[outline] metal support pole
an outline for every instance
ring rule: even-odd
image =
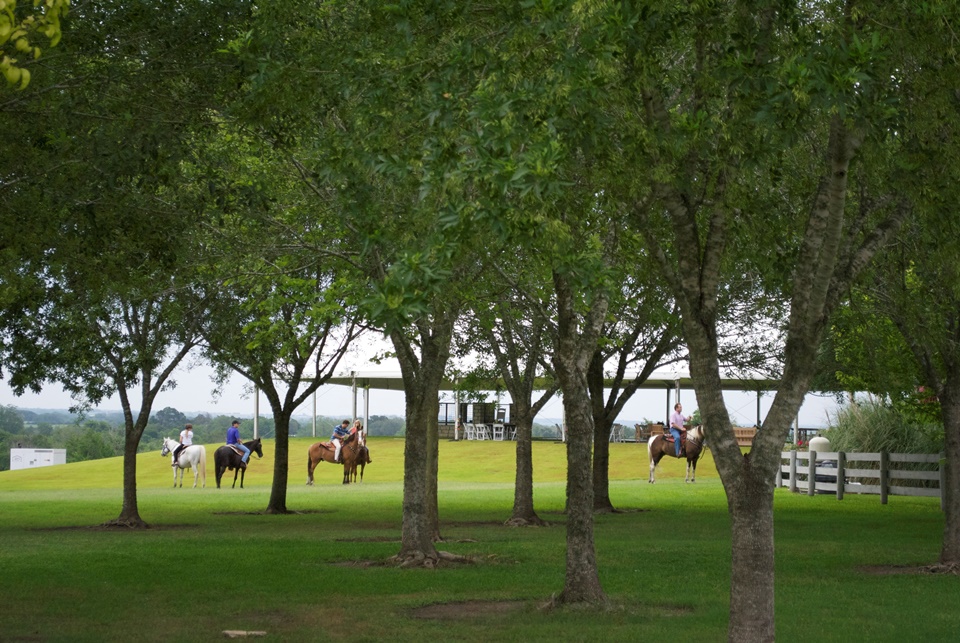
[[[759,389],[757,392],[756,421],[756,425],[755,426],[759,429],[761,426],[761,397],[762,393]]]
[[[368,432],[369,424],[369,381],[364,386],[363,392],[364,406],[364,420],[363,424],[364,428],[364,438]]]
[[[254,412],[253,427],[253,439],[257,439],[259,436],[259,387],[255,386]]]

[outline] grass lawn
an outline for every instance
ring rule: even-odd
[[[684,485],[682,463],[671,459],[660,464],[657,485],[648,485],[645,448],[634,444],[611,444],[611,499],[623,513],[597,516],[595,535],[602,584],[611,599],[611,608],[544,610],[542,606],[563,588],[565,544],[563,445],[535,442],[536,509],[551,527],[524,529],[503,527],[512,507],[514,444],[498,442],[441,442],[440,458],[441,549],[471,557],[473,563],[433,569],[398,569],[382,564],[400,548],[403,440],[370,438],[372,462],[361,485],[341,486],[341,468],[320,464],[315,487],[305,487],[307,438],[293,439],[288,506],[298,514],[264,516],[272,477],[272,443],[266,441],[263,460],[253,458],[244,489],[215,489],[211,445],[206,489],[173,489],[168,460],[155,451],[138,457],[139,509],[152,529],[137,531],[97,528],[120,512],[121,458],[0,474],[0,641],[210,641],[228,629],[267,631],[267,640],[436,641],[635,641],[639,640],[720,641],[726,640],[730,538],[725,496],[710,459],[701,462],[696,485]],[[811,497],[776,491],[777,635],[782,641],[948,641],[960,632],[960,577],[882,572],[901,566],[916,567],[936,561],[944,522],[936,499],[894,497],[883,507],[876,496]]]

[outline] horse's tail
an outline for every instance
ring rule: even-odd
[[[198,469],[200,476],[201,482],[203,487],[205,487],[206,475],[206,451],[204,445],[198,445],[200,453],[198,463]]]

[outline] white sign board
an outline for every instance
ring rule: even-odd
[[[27,469],[62,464],[66,464],[66,449],[37,449],[13,448],[9,451],[11,460],[10,465],[10,470]]]

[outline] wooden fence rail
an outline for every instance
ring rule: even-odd
[[[887,504],[888,495],[940,497],[942,510],[945,503],[941,493],[946,477],[946,463],[944,454],[929,454],[865,453],[784,451],[779,474],[774,482],[779,486],[787,486],[794,492],[804,490],[810,496],[818,492],[835,494],[838,500],[842,500],[845,493],[853,493],[879,495],[882,504]],[[921,481],[916,485],[897,484],[901,481]]]

